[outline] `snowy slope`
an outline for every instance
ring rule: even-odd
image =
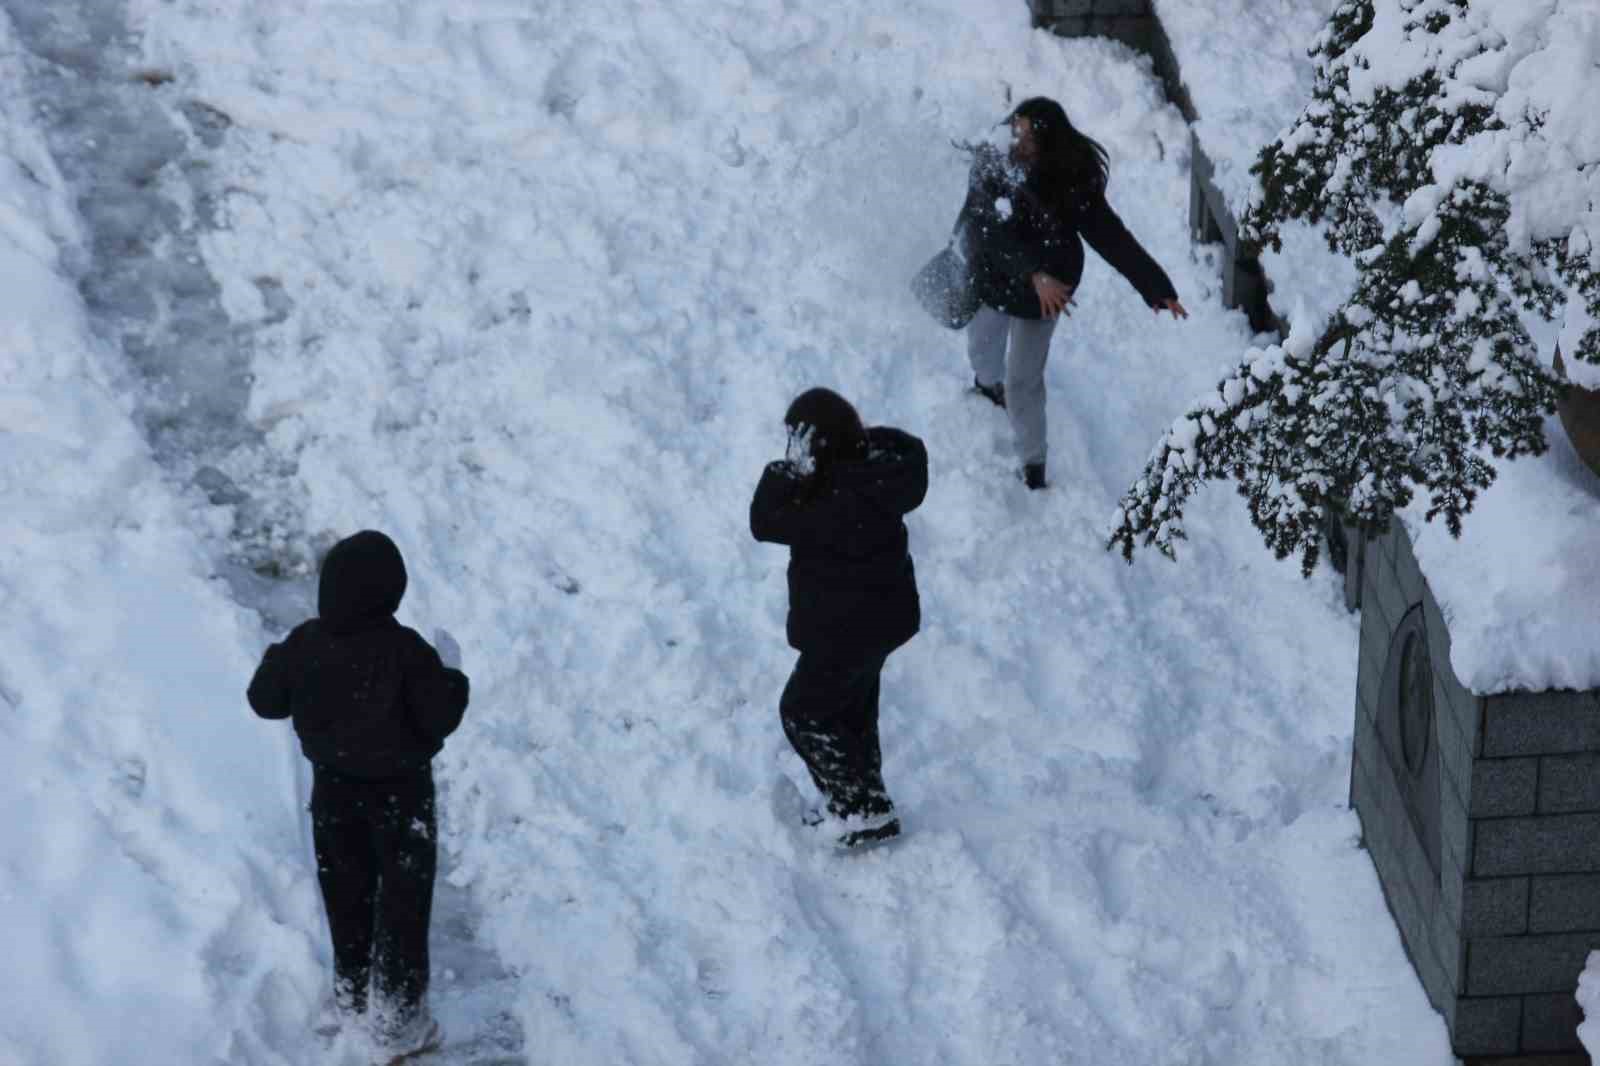
[[[155,1061],[245,1061],[265,1043],[281,1043],[315,1003],[320,928],[291,796],[296,756],[285,737],[263,735],[238,713],[242,681],[262,638],[259,622],[211,579],[193,519],[167,486],[132,422],[121,358],[95,338],[63,262],[83,249],[72,202],[31,119],[35,106],[19,76],[21,57],[10,23],[0,14],[0,410],[0,808],[0,924],[7,956],[0,984],[0,1062],[22,1066]]]
[[[1281,1063],[1450,1063],[1444,1031],[1408,967],[1345,800],[1357,633],[1330,583],[1267,558],[1236,503],[1219,493],[1192,516],[1183,566],[1149,558],[1130,568],[1101,548],[1113,503],[1171,412],[1249,343],[1242,317],[1217,308],[1213,268],[1186,244],[1186,130],[1134,56],[1105,42],[1063,42],[1029,30],[1025,6],[1005,0],[799,5],[774,2],[365,3],[129,0],[147,66],[174,79],[150,89],[174,111],[198,100],[232,122],[217,147],[191,146],[212,170],[219,225],[199,239],[225,308],[255,348],[249,416],[290,478],[300,523],[282,547],[291,564],[326,535],[379,525],[401,542],[414,578],[401,619],[456,632],[475,686],[469,720],[441,758],[449,882],[469,892],[488,940],[517,979],[504,1002],[543,1061],[577,1063]],[[129,875],[108,892],[117,926],[166,922],[159,970],[184,987],[141,1012],[150,1061],[312,1062],[317,1053],[295,1032],[320,996],[319,920],[298,840],[284,731],[250,719],[237,692],[263,639],[196,569],[206,510],[181,529],[152,474],[141,474],[164,514],[153,562],[175,634],[114,624],[150,610],[128,592],[126,533],[90,522],[80,573],[110,590],[92,616],[45,583],[26,583],[6,625],[56,604],[58,645],[82,644],[88,663],[137,663],[128,742],[163,788],[143,841],[190,874],[164,892]],[[777,775],[798,773],[775,718],[785,672],[783,553],[750,541],[745,509],[761,465],[781,451],[784,404],[815,382],[840,388],[874,421],[903,425],[929,442],[934,488],[911,524],[926,625],[884,675],[885,772],[911,834],[892,849],[847,859],[807,851],[775,821],[768,798]],[[1154,320],[1123,281],[1094,259],[1050,365],[1053,491],[1029,496],[1013,478],[1004,421],[970,395],[961,341],[919,316],[904,282],[949,230],[965,173],[948,140],[981,135],[1004,113],[1003,87],[1055,95],[1113,154],[1112,202],[1173,277],[1194,318]],[[47,993],[96,1023],[0,1009],[0,1028],[24,1062],[111,1062],[126,1007],[100,993],[116,964],[79,960],[96,938],[28,941],[39,967],[75,958]],[[45,703],[26,762],[71,777],[69,708],[90,704],[100,665],[53,687],[5,659],[5,684]],[[37,798],[30,809],[127,866],[142,848]],[[5,877],[44,863],[40,839],[11,835]],[[284,491],[243,455],[228,472],[249,492]],[[189,894],[192,884],[230,886],[258,867],[271,875],[219,893],[245,915]],[[165,668],[197,672],[179,707],[160,701]],[[25,898],[2,911],[34,928],[53,905]],[[46,559],[43,548],[0,571],[13,582]],[[82,315],[64,295],[55,328]]]

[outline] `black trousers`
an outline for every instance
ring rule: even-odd
[[[881,815],[893,810],[882,776],[878,726],[880,674],[888,653],[876,653],[854,658],[801,653],[780,700],[780,715],[785,735],[805,765],[833,815],[840,818]]]
[[[375,782],[347,778],[317,766],[312,791],[311,810],[319,879],[330,928],[335,965],[335,997],[342,1008],[361,1014],[369,1009],[369,984],[381,1008],[384,1022],[398,1028],[411,1020],[426,997],[430,967],[428,938],[437,859],[435,797],[431,767],[405,779]]]

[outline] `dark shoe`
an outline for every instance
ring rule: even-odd
[[[975,376],[972,390],[983,396],[1002,409],[1006,407],[1006,402],[1004,384],[1000,382],[987,386],[983,385]]]
[[[1026,464],[1023,468],[1022,477],[1028,489],[1033,490],[1039,490],[1047,487],[1045,471],[1045,463]]]

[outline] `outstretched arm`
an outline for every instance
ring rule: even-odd
[[[1155,309],[1168,308],[1187,316],[1177,301],[1176,290],[1166,274],[1129,231],[1101,193],[1095,197],[1085,209],[1080,229],[1081,234],[1094,250],[1135,288],[1148,305]]]

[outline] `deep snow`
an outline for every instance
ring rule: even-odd
[[[414,575],[401,620],[457,633],[475,689],[468,721],[438,762],[459,943],[498,953],[471,966],[460,1024],[514,1027],[543,1060],[578,1063],[1141,1061],[1180,1064],[1451,1062],[1444,1032],[1406,962],[1346,800],[1357,633],[1330,580],[1270,559],[1228,493],[1200,501],[1183,563],[1121,563],[1101,542],[1117,497],[1172,412],[1251,341],[1241,315],[1219,309],[1213,266],[1186,236],[1187,131],[1140,61],[1121,47],[1030,32],[1025,6],[996,0],[795,7],[784,3],[365,3],[129,0],[135,65],[198,176],[170,196],[216,198],[191,235],[249,359],[248,433],[193,442],[241,496],[195,492],[180,456],[161,467],[140,437],[143,385],[68,284],[97,253],[14,73],[5,84],[4,263],[29,289],[8,288],[0,450],[4,798],[17,814],[0,838],[0,896],[25,987],[0,1000],[0,1054],[28,1064],[147,1061],[305,1063],[318,1055],[303,1030],[323,990],[323,930],[296,806],[303,783],[287,731],[249,717],[241,687],[270,632],[236,566],[271,547],[294,604],[319,543],[366,525],[395,535]],[[893,848],[849,859],[804,850],[772,819],[776,775],[797,773],[774,709],[787,670],[782,553],[750,541],[744,511],[762,464],[783,450],[782,408],[809,384],[828,384],[930,443],[934,488],[911,524],[927,623],[884,675],[885,770],[910,834]],[[1005,112],[1004,87],[1056,95],[1113,154],[1112,203],[1172,275],[1194,318],[1156,319],[1094,258],[1049,366],[1053,490],[1031,496],[1014,480],[1003,419],[970,395],[961,340],[920,317],[905,282],[949,230],[965,175],[949,139],[980,136]]]

